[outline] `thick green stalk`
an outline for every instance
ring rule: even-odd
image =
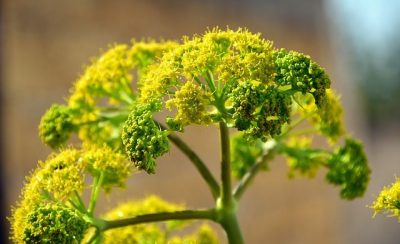
[[[227,126],[225,122],[219,122],[220,129],[221,151],[222,156],[221,165],[221,178],[222,182],[221,197],[221,201],[217,203],[217,207],[219,216],[218,221],[224,229],[227,235],[230,244],[240,244],[244,243],[239,224],[237,218],[236,214],[237,210],[237,203],[232,194],[231,170],[230,151],[230,146],[229,131]]]
[[[243,244],[244,242],[241,232],[240,226],[237,218],[236,213],[227,213],[220,222],[225,231],[226,232],[229,244]]]
[[[143,223],[164,221],[173,220],[179,220],[202,219],[206,219],[216,221],[216,212],[213,208],[208,210],[187,210],[171,212],[166,212],[147,214],[137,216],[129,218],[122,219],[109,221],[104,221],[100,227],[102,231],[110,229],[122,227],[130,225],[142,224]]]
[[[220,128],[220,132],[221,154],[221,176],[222,184],[221,195],[222,205],[225,207],[230,207],[232,204],[232,186],[231,179],[230,150],[229,131],[227,126],[225,122],[221,122],[219,124]]]

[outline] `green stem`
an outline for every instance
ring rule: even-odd
[[[110,229],[122,227],[130,225],[134,225],[151,222],[155,222],[173,220],[179,220],[202,219],[206,219],[216,221],[216,212],[213,208],[208,210],[187,210],[172,212],[165,212],[148,214],[140,215],[134,217],[116,220],[109,221],[105,221],[102,230],[103,231]]]
[[[273,141],[270,141],[272,142],[266,144],[263,155],[257,159],[256,163],[251,167],[241,179],[239,183],[235,188],[233,192],[233,195],[236,200],[239,201],[245,191],[252,182],[255,177],[260,170],[266,165],[267,161],[271,160],[275,155],[276,147],[277,147],[277,143]]]
[[[222,155],[221,160],[221,174],[222,186],[221,195],[222,205],[225,207],[230,207],[232,204],[231,175],[230,154],[230,150],[229,131],[227,126],[225,122],[221,122],[219,123],[220,131],[220,135],[221,151]]]
[[[205,164],[195,152],[181,139],[176,135],[173,133],[169,133],[168,138],[187,156],[196,168],[208,185],[213,196],[215,200],[219,197],[220,188],[218,183],[208,168]],[[160,127],[161,129],[166,130],[165,126],[155,121]]]
[[[92,217],[93,215],[98,198],[99,192],[100,194],[101,185],[103,181],[104,177],[104,173],[102,172],[101,171],[100,175],[96,176],[94,179],[92,190],[88,209],[88,212]]]
[[[80,207],[86,210],[85,204],[84,203],[78,192],[75,190],[74,192],[74,196],[76,200],[77,200]]]
[[[226,232],[229,244],[243,244],[244,242],[240,227],[236,214],[228,214],[222,219],[220,223]]]
[[[235,199],[239,200],[247,188],[252,182],[255,177],[260,170],[265,164],[264,162],[258,162],[252,166],[248,172],[244,175],[239,183],[235,189],[234,188],[233,194],[235,198]]]

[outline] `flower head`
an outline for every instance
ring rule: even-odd
[[[341,186],[341,197],[347,199],[352,199],[363,195],[369,181],[370,170],[367,164],[367,159],[362,146],[359,142],[352,139],[346,139],[345,145],[337,149],[332,155],[328,162],[328,168],[329,170],[325,177],[330,183]]]
[[[50,107],[50,108],[43,116],[39,125],[39,135],[43,143],[48,145],[53,148],[57,148],[65,144],[65,142],[69,139],[70,135],[76,128],[73,122],[73,117],[68,107],[63,105],[55,104]]]
[[[259,138],[264,141],[281,133],[281,129],[284,124],[290,122],[290,110],[291,100],[289,95],[272,86],[266,86],[257,82],[243,82],[233,89],[231,96],[233,103],[233,117],[235,125],[238,130],[243,131],[249,136],[253,138]]]
[[[125,185],[126,179],[130,176],[131,172],[131,164],[124,154],[117,152],[113,150],[109,147],[105,145],[101,146],[90,144],[85,144],[83,148],[82,159],[87,165],[88,171],[94,176],[98,176],[103,173],[102,187],[108,192],[111,188],[115,186],[122,187]]]
[[[88,66],[83,74],[75,84],[73,91],[68,101],[70,107],[79,110],[83,108],[92,108],[95,104],[97,99],[103,97],[108,97],[118,102],[129,102],[129,98],[134,96],[130,83],[132,79],[130,72],[134,64],[128,55],[128,45],[116,45],[100,56],[100,58],[94,60],[91,65]]]
[[[166,106],[170,109],[177,107],[177,114],[173,119],[174,123],[183,127],[190,124],[196,124],[200,125],[207,124],[211,123],[211,117],[207,108],[208,103],[211,98],[211,94],[203,90],[200,86],[196,85],[193,81],[187,81],[175,94],[174,98],[168,100]]]
[[[169,145],[166,131],[164,131],[157,125],[153,119],[153,114],[154,108],[152,105],[142,106],[138,106],[132,111],[124,125],[122,135],[122,139],[127,153],[132,162],[140,169],[144,170],[148,173],[154,173],[156,165],[155,158],[159,157],[169,151]]]
[[[38,205],[27,217],[27,222],[25,226],[22,239],[24,243],[80,243],[89,225],[80,214],[76,211],[58,204],[46,204],[42,205]]]
[[[400,180],[396,178],[396,182],[395,182],[389,187],[384,187],[382,191],[379,194],[379,195],[371,207],[375,211],[374,215],[379,214],[377,213],[385,212],[391,215],[400,219]]]
[[[308,56],[294,51],[290,51],[283,49],[278,49],[274,54],[276,75],[275,79],[278,84],[284,86],[290,86],[294,90],[304,93],[308,92],[312,94],[318,107],[322,105],[325,95],[325,90],[330,87],[330,80],[324,69],[317,64]]]
[[[82,192],[84,185],[84,170],[86,166],[84,162],[81,159],[79,150],[73,149],[66,149],[56,154],[50,155],[46,161],[40,161],[38,169],[34,172],[34,179],[40,183],[42,190],[49,192],[56,198],[60,200],[66,200],[75,192]]]

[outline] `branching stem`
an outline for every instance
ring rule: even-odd
[[[139,224],[151,222],[155,222],[173,220],[179,220],[202,219],[206,219],[216,221],[216,212],[213,208],[208,210],[187,210],[171,212],[164,212],[148,214],[140,215],[134,217],[116,220],[108,221],[104,221],[104,225],[100,227],[102,231],[126,226]]]
[[[92,189],[89,203],[88,212],[92,217],[93,215],[98,197],[104,177],[104,173],[102,171],[99,175],[94,178],[94,180]]]
[[[274,143],[270,143],[270,147],[266,148],[264,153],[248,171],[242,178],[239,183],[235,188],[233,192],[233,195],[236,200],[239,201],[245,191],[252,182],[255,177],[260,170],[264,167],[268,160],[271,160],[274,156],[274,149],[277,145]]]

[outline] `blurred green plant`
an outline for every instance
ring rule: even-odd
[[[180,237],[173,232],[188,225],[187,220],[207,220],[219,223],[226,232],[229,243],[244,243],[236,213],[241,197],[259,171],[268,169],[268,165],[278,154],[288,158],[289,176],[293,177],[297,174],[313,177],[321,167],[327,168],[326,181],[340,187],[341,198],[350,199],[362,196],[367,186],[370,172],[362,145],[345,133],[342,121],[342,109],[338,98],[330,88],[330,80],[325,71],[308,56],[297,52],[274,48],[272,43],[244,29],[222,30],[216,28],[191,38],[186,37],[180,42],[133,41],[131,45],[115,45],[92,62],[75,84],[66,105],[53,105],[44,115],[39,126],[39,134],[43,142],[56,150],[46,161],[40,162],[36,170],[27,179],[21,198],[10,217],[13,240],[18,243],[195,243],[217,243],[216,233],[204,223],[193,235]],[[155,175],[157,167],[156,159],[169,151],[171,142],[186,155],[202,176],[216,203],[210,209],[188,210],[183,206],[169,203],[155,196],[123,204],[102,216],[94,214],[100,191],[108,193],[117,187],[125,187],[127,179],[135,168]],[[217,180],[203,161],[178,135],[184,132],[189,125],[219,126],[221,153],[221,179]],[[313,147],[314,136],[326,137],[327,141],[325,148]],[[65,146],[72,133],[77,133],[82,145]],[[89,188],[91,192],[88,204],[82,200],[82,193]],[[131,85],[135,77],[137,90]],[[238,183],[233,188],[234,178]]]

